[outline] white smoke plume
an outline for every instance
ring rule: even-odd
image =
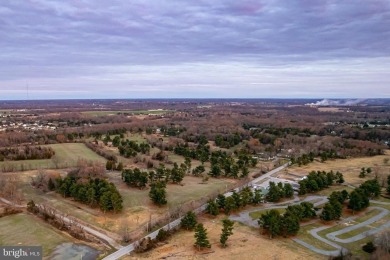
[[[355,99],[337,100],[324,99],[320,101],[315,102],[317,103],[310,103],[305,105],[322,106],[346,106],[357,105],[363,102],[365,100],[363,99]]]

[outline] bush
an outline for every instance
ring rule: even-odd
[[[367,242],[366,244],[362,246],[363,251],[368,252],[366,253],[371,253],[375,251],[376,249],[375,245],[371,242]]]

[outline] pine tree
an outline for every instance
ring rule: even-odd
[[[202,248],[210,248],[211,246],[208,240],[207,236],[207,232],[203,225],[201,223],[197,225],[195,229],[195,241],[196,239],[194,246],[196,246],[198,249],[199,250]]]
[[[196,216],[194,212],[190,211],[188,212],[187,212],[185,216],[182,218],[181,223],[181,227],[187,229],[187,230],[191,230],[196,227],[197,223]]]
[[[150,188],[149,196],[154,203],[158,205],[163,205],[167,204],[165,187],[165,183],[160,181],[157,181],[151,185],[151,190]]]
[[[263,197],[262,193],[260,189],[256,189],[254,193],[254,194],[253,198],[252,203],[256,205],[256,204],[260,204],[262,202],[263,198]]]
[[[228,219],[225,219],[221,222],[223,222],[223,226],[221,235],[220,240],[221,245],[222,243],[222,247],[226,247],[227,246],[226,243],[228,239],[228,237],[232,235],[234,233],[232,232],[233,228],[234,222]]]
[[[223,209],[225,206],[225,199],[226,199],[224,195],[223,194],[219,194],[217,197],[216,202],[219,208],[219,209]],[[390,178],[389,179],[390,181]]]
[[[230,196],[226,198],[224,207],[224,211],[226,215],[229,215],[230,212],[235,210],[237,209],[236,207],[236,203],[234,199],[233,200],[232,196]]]
[[[214,200],[210,200],[207,205],[206,208],[206,212],[211,215],[216,216],[219,214],[219,210],[218,206]]]

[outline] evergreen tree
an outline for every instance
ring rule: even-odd
[[[244,207],[249,204],[253,201],[253,193],[249,187],[245,187],[240,193],[241,203],[243,207]]]
[[[348,206],[348,208],[352,210],[353,212],[362,210],[363,209],[369,206],[369,200],[367,194],[362,189],[358,188],[351,192],[349,201]]]
[[[242,205],[241,197],[240,194],[239,194],[235,191],[234,190],[231,197],[234,199],[235,205],[235,209],[239,209]]]
[[[163,205],[167,204],[165,187],[165,183],[160,181],[156,181],[158,182],[152,183],[151,188],[149,194],[149,196],[154,203],[158,205]]]
[[[191,230],[195,228],[197,224],[197,221],[195,213],[191,211],[188,211],[185,216],[182,218],[181,223],[181,227],[187,230]]]
[[[294,191],[292,185],[290,183],[286,183],[285,185],[284,183],[284,197],[289,198],[293,197]]]
[[[226,215],[229,215],[230,212],[235,210],[237,209],[236,207],[236,203],[233,197],[232,199],[232,196],[230,196],[225,199],[224,211]]]
[[[223,209],[225,206],[225,199],[226,199],[224,195],[223,194],[219,194],[217,197],[216,202],[218,206],[219,209]]]
[[[312,218],[316,216],[316,213],[314,209],[314,205],[312,203],[308,202],[302,202],[300,205],[302,206],[303,210],[302,218],[304,219],[307,218]]]
[[[263,197],[262,193],[260,189],[255,189],[254,195],[253,198],[252,203],[256,205],[261,203],[263,201]]]
[[[282,217],[278,211],[274,209],[268,211],[264,214],[262,214],[258,221],[259,226],[267,230],[269,233],[270,238],[272,238],[280,234],[281,230],[281,219]]]
[[[210,248],[211,246],[208,240],[207,233],[206,229],[204,228],[203,224],[200,223],[196,226],[195,231],[195,242],[194,247],[195,245],[198,249],[199,250],[202,248]]]
[[[206,208],[206,212],[211,215],[216,216],[219,214],[219,209],[217,204],[214,200],[210,200],[207,205]]]
[[[320,218],[325,221],[329,221],[334,219],[335,213],[334,214],[334,209],[331,203],[330,204],[329,202],[325,204],[321,213]]]
[[[370,180],[366,181],[358,187],[361,189],[365,192],[368,197],[375,197],[379,196],[380,192],[381,192],[381,188],[377,179],[372,179],[374,180]]]
[[[281,198],[281,193],[279,188],[274,182],[270,182],[269,190],[267,196],[267,200],[271,202],[278,202]]]
[[[284,214],[281,220],[281,234],[286,237],[286,236],[291,235],[296,235],[298,232],[300,228],[299,219],[296,215],[290,214]]]
[[[223,226],[221,235],[220,240],[220,244],[221,242],[222,247],[226,247],[227,246],[226,243],[228,239],[228,237],[232,235],[234,233],[232,232],[233,228],[234,222],[228,219],[225,219],[221,222],[223,222]]]

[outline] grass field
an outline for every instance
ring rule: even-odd
[[[105,159],[94,152],[81,143],[65,143],[59,144],[46,145],[52,148],[56,152],[52,159],[38,160],[9,161],[4,162],[0,162],[0,169],[12,167],[16,171],[32,170],[36,169],[63,168],[73,167],[77,165],[77,161],[80,159],[95,161],[99,161],[105,164]]]
[[[208,238],[211,245],[211,249],[205,249],[201,251],[197,251],[193,245],[195,241],[193,231],[189,231],[181,230],[177,232],[163,244],[155,249],[145,253],[132,256],[126,256],[120,259],[213,259],[224,259],[228,260],[233,259],[247,260],[258,259],[285,259],[298,260],[303,259],[307,260],[316,259],[327,259],[327,258],[314,253],[292,241],[290,239],[280,238],[270,240],[267,236],[260,235],[258,229],[255,230],[244,225],[234,224],[233,234],[228,239],[226,248],[222,248],[219,242],[222,226],[221,221],[225,216],[219,216],[215,218],[198,217],[198,221],[202,223],[207,230]]]
[[[261,218],[260,217],[260,216],[268,211],[269,211],[269,209],[265,209],[263,210],[252,212],[248,215],[253,219],[253,220]],[[279,209],[274,209],[276,210],[281,214],[283,214],[286,210],[283,208]]]
[[[167,211],[185,203],[195,201],[206,197],[218,191],[222,192],[230,188],[233,183],[232,181],[221,179],[210,179],[206,184],[201,184],[202,179],[190,176],[186,176],[183,181],[182,185],[172,184],[167,184],[167,195],[168,205],[163,207],[158,207],[152,204],[148,195],[149,189],[140,190],[136,188],[129,188],[121,179],[121,174],[118,172],[108,172],[110,181],[116,185],[123,198],[124,211],[119,214],[103,214],[98,208],[92,208],[74,201],[69,198],[65,198],[54,192],[44,193],[34,188],[29,184],[31,177],[37,174],[37,171],[18,173],[21,176],[24,183],[22,187],[26,201],[32,199],[38,203],[46,203],[54,207],[60,211],[80,219],[86,222],[112,232],[119,232],[124,224],[131,230],[134,230],[149,219],[150,214],[152,214],[152,218],[156,218],[167,212]]]
[[[386,164],[386,159],[390,159],[390,151],[386,150],[384,155],[380,155],[371,157],[363,157],[359,158],[343,159],[329,160],[323,163],[316,161],[305,166],[300,167],[296,165],[288,168],[285,172],[290,173],[296,175],[303,176],[307,175],[311,171],[329,171],[331,170],[336,171],[340,171],[344,176],[345,181],[354,185],[359,185],[365,181],[375,176],[376,172],[380,178],[382,176],[387,177],[390,171],[390,164],[388,161]],[[362,167],[369,167],[372,169],[372,173],[368,175],[364,178],[359,178],[359,174]]]
[[[47,224],[32,216],[27,214],[17,214],[0,218],[0,245],[4,246],[7,245],[17,246],[16,245],[42,246],[44,256],[49,255],[55,247],[63,243],[69,242],[73,242],[71,238],[56,230]]]
[[[121,110],[123,111],[118,110],[116,111],[86,111],[82,112],[82,114],[99,117],[100,116],[106,116],[122,114],[126,114],[143,115],[150,115],[148,114],[155,115],[159,115],[164,114],[170,112],[172,112],[172,110]]]
[[[329,250],[335,250],[335,248],[319,240],[312,236],[309,232],[311,230],[323,226],[319,223],[314,223],[316,224],[311,224],[301,227],[298,233],[297,238],[318,248],[318,249]]]

